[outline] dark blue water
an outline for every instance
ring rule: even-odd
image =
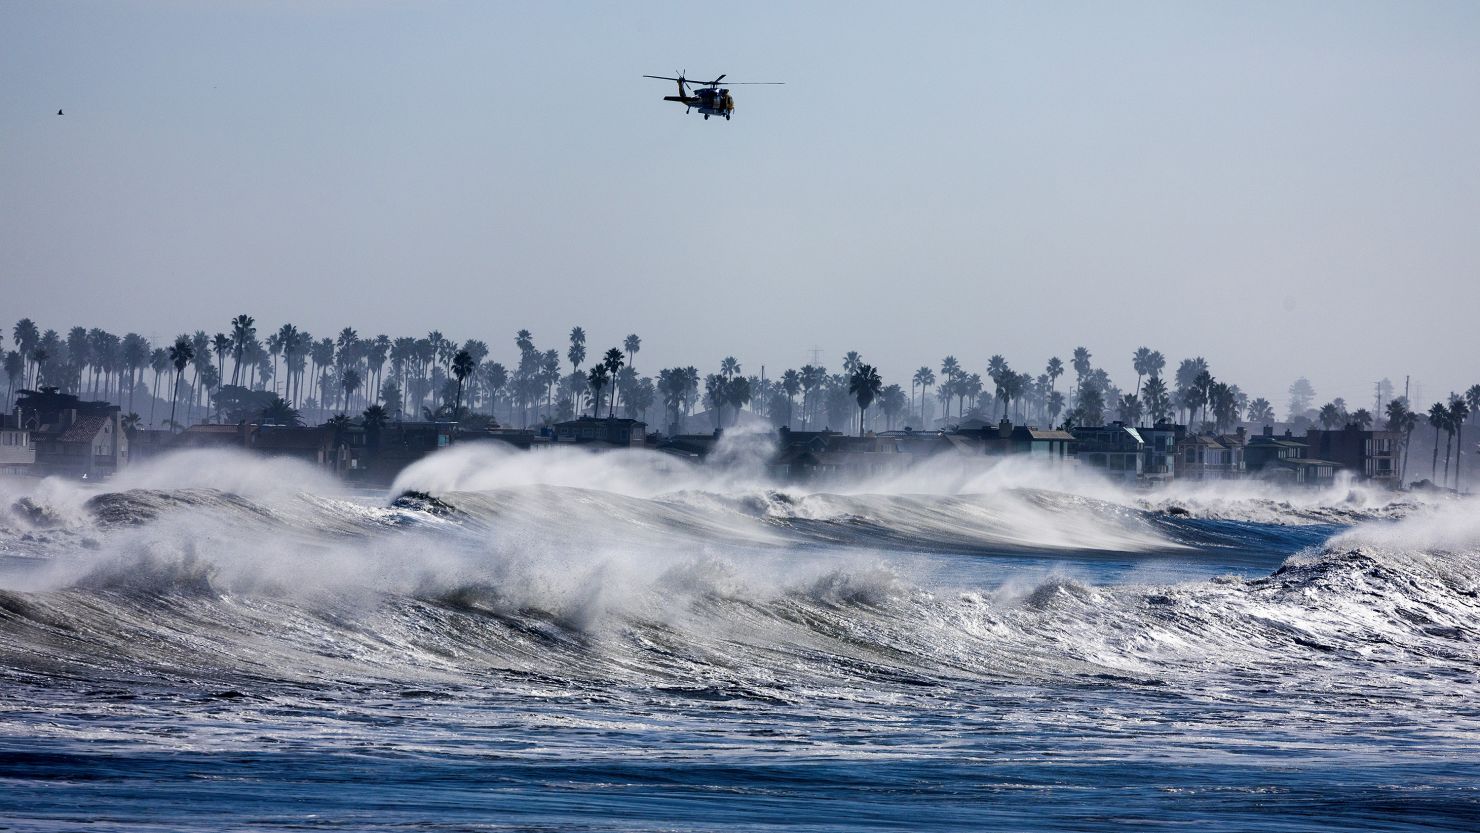
[[[1174,517],[1098,508],[1076,524],[1081,545],[1032,545],[1023,517],[999,540],[986,527],[925,529],[918,501],[894,510],[872,499],[835,516],[753,518],[657,501],[655,506],[570,493],[550,509],[567,530],[509,496],[460,500],[462,517],[320,499],[243,506],[202,492],[177,511],[137,494],[122,515],[12,532],[0,598],[0,829],[35,830],[919,830],[1480,830],[1480,605],[1473,551],[1352,538],[1345,525]]]

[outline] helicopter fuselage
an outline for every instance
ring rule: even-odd
[[[729,88],[720,86],[727,76],[723,73],[712,81],[691,81],[681,72],[674,76],[644,75],[645,78],[673,81],[677,83],[677,95],[664,96],[664,100],[683,104],[688,112],[697,109],[706,121],[712,116],[719,116],[729,120],[735,108],[734,101]],[[729,81],[729,85],[778,85],[785,82],[759,82]]]
[[[733,98],[727,89],[717,89],[709,88],[695,90],[693,94],[683,94],[676,96],[665,96],[664,100],[685,104],[686,109],[696,110],[703,115],[706,120],[712,115],[729,119],[734,109]]]

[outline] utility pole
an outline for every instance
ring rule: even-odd
[[[1375,409],[1373,413],[1374,420],[1376,420],[1382,412],[1382,394],[1381,381],[1374,382],[1375,392]]]

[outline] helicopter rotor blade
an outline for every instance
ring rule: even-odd
[[[664,80],[683,81],[687,82],[687,79],[680,77],[659,76],[651,75],[644,75],[641,77]]]

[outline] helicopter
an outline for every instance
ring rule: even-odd
[[[727,74],[722,74],[712,81],[698,82],[687,79],[682,71],[677,77],[646,75],[642,77],[678,82],[678,96],[664,96],[663,100],[684,103],[687,113],[692,109],[698,109],[706,121],[712,115],[730,119],[734,109],[734,101],[729,89],[718,87]],[[730,85],[780,85],[786,82],[729,82]],[[691,94],[686,87],[694,87]]]

